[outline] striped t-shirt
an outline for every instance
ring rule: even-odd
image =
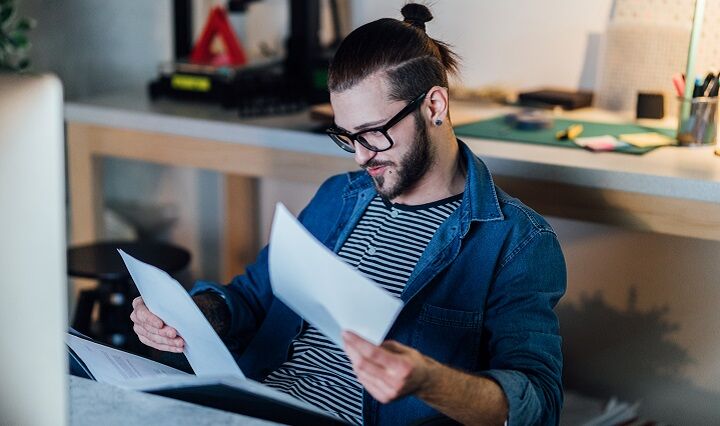
[[[393,204],[378,195],[372,201],[338,253],[342,259],[396,297],[400,296],[418,260],[438,228],[461,203],[461,194],[432,203],[416,206]],[[362,424],[362,389],[342,348],[337,346],[314,327],[305,323],[304,331],[291,343],[291,354],[288,360],[264,380],[266,384],[332,413],[351,423]]]

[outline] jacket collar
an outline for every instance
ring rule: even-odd
[[[482,160],[475,155],[465,143],[458,139],[461,154],[465,163],[467,173],[463,201],[460,207],[462,212],[461,219],[462,235],[465,235],[471,222],[476,221],[483,222],[488,221],[503,220],[504,216],[501,210],[494,182],[489,170]]]

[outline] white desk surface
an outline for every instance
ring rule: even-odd
[[[720,202],[720,157],[713,154],[713,147],[691,148],[663,147],[642,156],[613,153],[594,153],[583,150],[471,138],[464,137],[464,141],[484,160],[494,174],[512,177],[551,181],[593,188],[625,191],[651,195],[710,202]],[[308,113],[257,119],[239,119],[235,110],[223,110],[220,106],[165,100],[152,103],[142,91],[129,92],[102,96],[66,103],[65,116],[67,121],[102,126],[186,136],[312,154],[340,157],[348,155],[336,147],[325,135],[309,131],[318,124],[310,121]],[[595,110],[579,110],[563,115],[568,118],[612,122],[628,121],[626,117]],[[454,107],[463,110],[463,115],[476,115],[478,119],[492,117],[505,111],[503,107],[459,104]]]
[[[190,426],[219,425],[267,426],[278,425],[277,423],[214,409],[160,396],[124,389],[70,375],[69,380],[70,426],[94,426],[100,424],[104,426],[149,424],[154,425]],[[565,400],[560,420],[560,426],[583,424],[602,413],[603,401],[589,398],[566,389]]]
[[[158,425],[186,426],[223,425],[266,426],[279,425],[277,423],[214,409],[169,398],[124,389],[77,377],[69,376],[70,426],[84,426],[141,425],[145,424]]]

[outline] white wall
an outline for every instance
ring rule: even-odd
[[[429,36],[451,43],[463,59],[463,82],[470,87],[491,84],[503,84],[521,88],[549,85],[574,88],[579,87],[592,87],[594,83],[599,36],[603,31],[610,15],[613,0],[546,0],[542,1],[520,0],[491,1],[487,0],[424,1],[430,6],[435,19],[426,25]],[[382,17],[395,17],[402,20],[400,10],[406,1],[367,0],[354,2],[353,22],[355,26]]]

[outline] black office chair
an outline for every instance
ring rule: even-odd
[[[171,274],[180,272],[188,266],[191,256],[187,250],[167,243],[144,241],[137,242],[102,242],[68,248],[67,256],[68,273],[71,278],[87,278],[99,281],[97,288],[81,291],[79,297],[73,322],[73,326],[76,330],[93,338],[116,347],[134,352],[145,352],[145,348],[140,343],[132,329],[132,323],[129,316],[132,311],[132,301],[138,294],[136,287],[132,284],[130,276],[117,250],[121,249],[136,258],[159,268]],[[97,303],[99,310],[98,323],[92,324],[92,311]]]

